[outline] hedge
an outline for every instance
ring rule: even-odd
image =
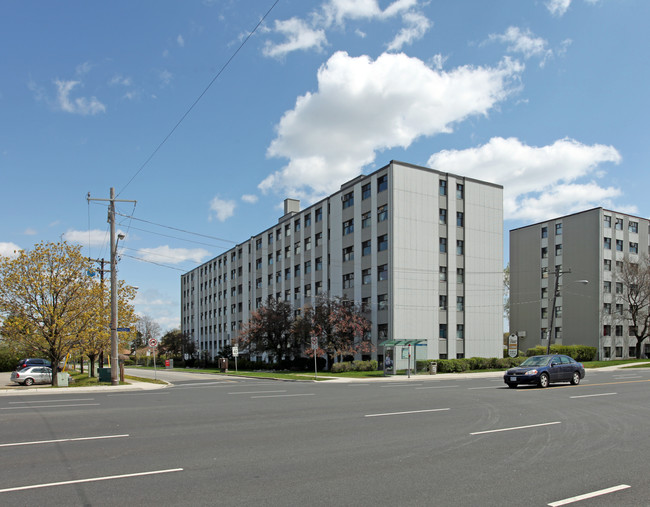
[[[344,362],[334,363],[330,369],[331,373],[338,373],[352,371],[376,371],[378,368],[378,363],[376,360],[364,361],[355,360],[350,362],[348,361]]]
[[[560,354],[567,355],[579,362],[586,362],[596,360],[597,356],[597,348],[581,345],[551,345],[551,354]],[[526,351],[526,355],[529,357],[536,355],[545,355],[547,352],[547,347],[537,346]]]

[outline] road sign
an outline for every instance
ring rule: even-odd
[[[312,336],[311,339],[311,345],[312,349],[317,349],[318,347],[318,339],[316,336]]]
[[[516,357],[518,354],[518,336],[514,333],[509,335],[508,342],[508,351],[509,357]]]
[[[150,347],[155,348],[158,344],[157,340],[154,338],[150,338],[152,339],[149,339],[148,343]]]
[[[116,331],[121,332],[129,332],[131,331],[130,328],[126,327],[118,327],[116,330]]]
[[[239,353],[238,350],[238,346],[232,346],[232,356],[234,357],[238,357]]]

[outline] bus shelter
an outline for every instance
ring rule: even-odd
[[[422,347],[426,346],[427,340],[419,339],[401,339],[397,340],[386,340],[378,345],[384,347],[384,368],[383,366],[384,375],[394,375],[399,370],[405,369],[410,378],[412,368],[416,373],[417,349],[418,346]]]

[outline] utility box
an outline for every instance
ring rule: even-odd
[[[228,371],[228,359],[226,358],[219,358],[218,361],[218,367],[222,373],[227,373]]]
[[[111,368],[98,368],[97,373],[98,371],[98,381],[101,382],[111,382]]]
[[[173,369],[174,366],[173,363],[174,360],[172,359],[166,359],[165,364],[166,369]]]
[[[66,372],[58,372],[56,373],[57,379],[57,383],[58,387],[68,387],[69,383],[69,374]]]

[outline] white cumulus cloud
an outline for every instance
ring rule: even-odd
[[[102,246],[110,244],[110,234],[108,230],[94,229],[92,230],[68,230],[64,233],[63,237],[66,241],[87,246]],[[124,231],[118,230],[115,234],[124,234],[126,235]]]
[[[405,25],[396,36],[388,45],[388,51],[396,51],[401,50],[403,46],[412,44],[416,40],[421,39],[431,26],[430,20],[420,13],[414,12],[408,12],[403,15],[403,20],[405,21]]]
[[[539,147],[526,145],[516,138],[495,138],[479,147],[462,150],[444,150],[431,156],[427,164],[436,170],[453,173],[503,185],[504,189],[504,214],[506,219],[517,219],[538,221],[595,206],[611,207],[613,198],[620,195],[620,190],[612,187],[602,187],[593,181],[585,181],[586,177],[596,178],[603,164],[610,163],[619,164],[622,157],[614,147],[597,144],[589,146],[572,139],[560,139],[550,145]]]
[[[454,124],[476,115],[486,115],[496,104],[509,96],[523,69],[518,62],[506,59],[496,67],[462,66],[447,72],[432,69],[419,59],[400,54],[385,53],[374,61],[368,56],[352,57],[344,52],[336,52],[318,71],[318,91],[298,97],[295,108],[284,114],[277,127],[277,136],[266,151],[270,157],[284,157],[290,161],[284,168],[268,176],[258,187],[264,192],[273,190],[300,198],[315,199],[336,190],[341,183],[358,175],[364,166],[373,162],[377,151],[397,147],[407,148],[417,138],[452,131]]]
[[[15,257],[19,254],[17,253],[23,249],[14,243],[10,242],[0,242],[0,256],[11,257]]]
[[[71,91],[81,82],[77,81],[69,81],[55,80],[54,83],[57,89],[57,106],[63,111],[74,114],[91,115],[106,112],[106,106],[99,101],[96,97],[84,97],[70,98]]]
[[[256,203],[258,200],[258,196],[253,194],[245,194],[241,196],[242,201],[243,201],[247,203],[252,204]]]
[[[545,4],[547,8],[552,15],[560,17],[564,15],[567,11],[571,3],[571,0],[548,0]]]
[[[206,249],[200,248],[193,249],[177,248],[172,248],[165,245],[153,248],[143,248],[138,250],[138,257],[148,261],[169,264],[178,264],[189,260],[198,263],[210,254]]]
[[[524,30],[514,26],[509,26],[503,34],[489,34],[489,40],[494,41],[498,41],[507,44],[507,50],[512,53],[518,53],[522,54],[524,58],[528,59],[532,57],[537,57],[541,59],[540,65],[544,65],[545,61],[553,55],[553,51],[547,48],[547,41],[539,37],[535,37],[533,33],[528,29]]]
[[[214,197],[210,203],[210,214],[209,218],[211,221],[214,215],[218,221],[222,222],[234,215],[234,210],[236,206],[235,201],[231,200],[223,200],[218,197]]]
[[[284,21],[275,20],[275,32],[279,33],[285,36],[285,41],[276,45],[270,41],[266,41],[263,51],[264,55],[271,57],[282,57],[291,52],[298,50],[303,50],[314,49],[321,50],[327,42],[324,30],[311,28],[304,20],[296,18],[292,18]]]

